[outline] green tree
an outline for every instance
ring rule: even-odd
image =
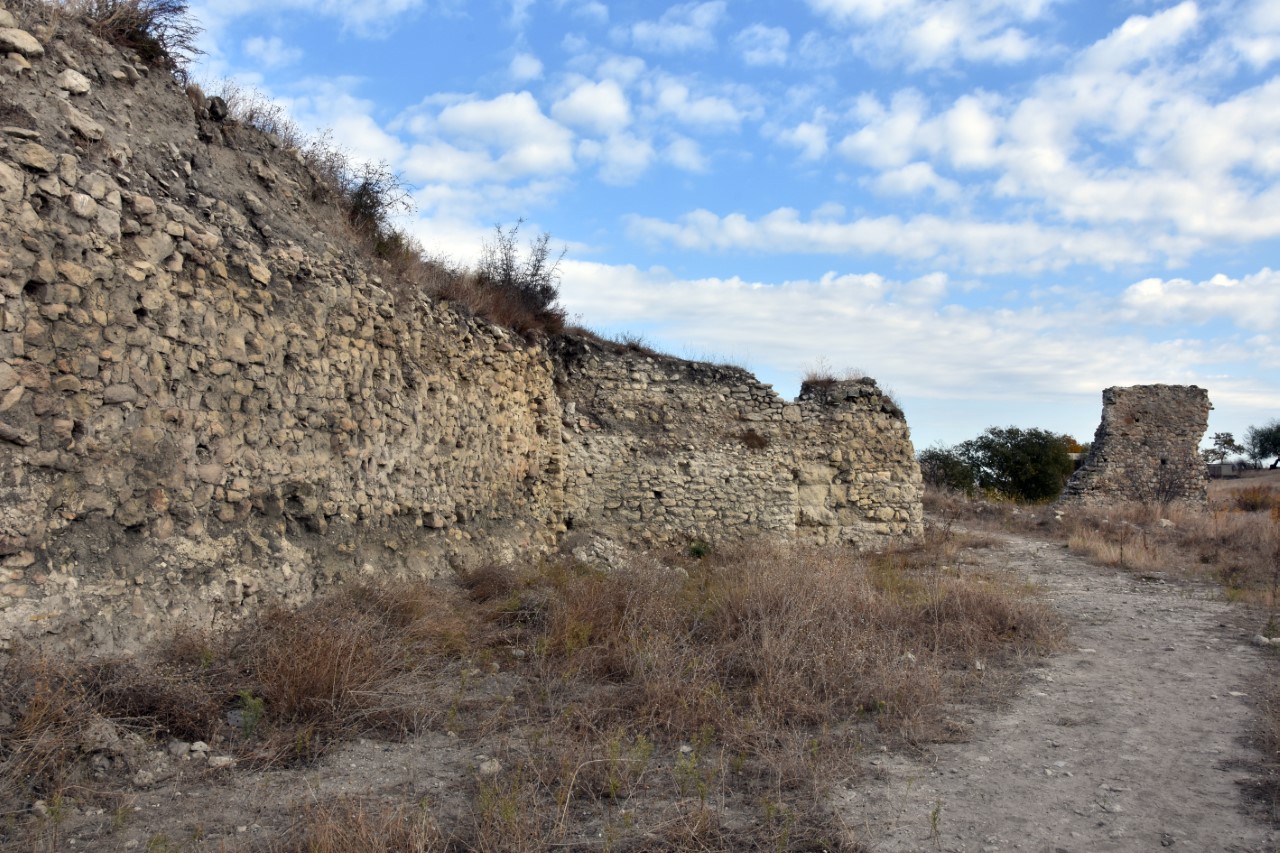
[[[1213,447],[1203,450],[1201,455],[1209,463],[1220,463],[1225,462],[1227,458],[1234,454],[1242,454],[1247,450],[1236,442],[1232,433],[1228,432],[1221,432],[1213,434]]]
[[[1251,426],[1247,429],[1245,444],[1246,451],[1250,458],[1256,462],[1260,462],[1268,458],[1275,457],[1275,461],[1269,467],[1273,469],[1280,467],[1280,419],[1275,419],[1259,427]]]
[[[1065,437],[1045,430],[991,427],[978,437],[961,443],[956,448],[956,453],[973,471],[977,486],[1009,497],[1031,501],[1043,501],[1058,497],[1074,467]]]
[[[953,448],[939,444],[921,451],[918,458],[924,482],[931,486],[971,493],[975,490],[976,482],[974,470],[966,460]]]

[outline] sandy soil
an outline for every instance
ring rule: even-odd
[[[1274,851],[1280,839],[1247,795],[1258,755],[1251,745],[1258,690],[1273,670],[1263,651],[1250,645],[1247,625],[1216,588],[1134,576],[1094,566],[1054,544],[1011,537],[1000,562],[1042,588],[1072,626],[1066,650],[1033,671],[1030,683],[1005,710],[979,722],[968,742],[938,746],[921,756],[885,755],[875,760],[875,778],[841,794],[842,809],[858,840],[872,851],[1031,851],[1048,853],[1161,850],[1216,851]]]

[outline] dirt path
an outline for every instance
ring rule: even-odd
[[[1254,691],[1263,677],[1266,663],[1240,627],[1228,627],[1238,615],[1209,588],[1151,582],[1090,564],[1054,544],[1012,537],[1006,549],[992,556],[1046,590],[1047,598],[1068,618],[1071,632],[1064,652],[1046,661],[1007,709],[981,720],[967,743],[938,746],[921,758],[886,755],[877,762],[878,777],[842,795],[842,809],[857,838],[872,851],[1033,851],[1037,853],[1162,850],[1213,851],[1275,851],[1280,836],[1246,813],[1240,786],[1251,778],[1245,765],[1257,756],[1247,745]]]

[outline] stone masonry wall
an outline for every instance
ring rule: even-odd
[[[1197,447],[1207,428],[1210,405],[1207,391],[1196,386],[1148,385],[1107,388],[1103,393],[1102,417],[1087,459],[1066,484],[1062,502],[1099,503],[1131,500],[1162,503],[1178,501],[1202,504],[1207,501],[1207,471]]]
[[[772,389],[739,368],[701,364],[575,340],[561,342],[556,353],[559,392],[564,404],[566,490],[565,523],[569,527],[588,526],[624,540],[683,545],[695,540],[739,539],[764,533],[794,536],[813,542],[867,545],[922,533],[920,476],[903,413],[869,380],[835,383],[806,390],[796,403],[784,403]]]
[[[0,455],[0,653],[18,640],[111,649],[176,624],[218,625],[267,602],[297,603],[346,578],[395,575],[425,577],[480,560],[507,560],[552,547],[570,526],[633,542],[683,542],[773,534],[863,544],[921,532],[920,483],[904,419],[871,382],[838,384],[788,405],[744,371],[606,350],[586,340],[533,343],[426,298],[402,295],[355,251],[344,221],[294,152],[255,130],[211,121],[203,100],[64,19],[18,19],[0,7]]]
[[[399,306],[363,263],[340,250],[342,220],[314,203],[314,185],[301,166],[253,131],[219,127],[197,118],[192,104],[171,78],[144,68],[84,32],[39,31],[25,51],[11,51],[0,90],[0,456],[0,643],[56,632],[66,641],[108,647],[174,620],[206,624],[264,600],[303,600],[328,582],[370,571],[432,574],[480,549],[493,554],[552,543],[562,499],[560,417],[546,352],[502,331],[427,302]]]

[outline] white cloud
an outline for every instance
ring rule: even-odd
[[[826,153],[829,147],[827,128],[822,123],[805,121],[793,128],[779,131],[776,137],[781,141],[800,149],[802,158],[809,160],[816,160],[822,158]]]
[[[509,22],[512,27],[519,29],[524,27],[528,22],[530,15],[530,10],[536,2],[536,0],[509,0],[511,7]]]
[[[852,159],[880,168],[899,167],[911,161],[921,146],[920,130],[928,107],[920,92],[908,89],[896,92],[887,108],[871,95],[863,95],[857,100],[856,113],[864,122],[861,129],[846,136],[837,146],[840,153]]]
[[[654,106],[660,113],[669,114],[684,124],[708,130],[721,130],[736,129],[746,115],[731,100],[716,96],[694,96],[686,84],[673,78],[661,78],[656,85],[654,95]]]
[[[1135,15],[1126,20],[1121,26],[1085,51],[1079,62],[1080,68],[1090,71],[1116,70],[1159,57],[1181,42],[1195,29],[1200,17],[1198,8],[1193,0],[1187,0],[1177,6],[1150,16]]]
[[[1226,352],[1191,340],[1154,338],[1100,322],[1093,305],[1049,315],[1037,309],[967,308],[951,300],[952,282],[943,274],[934,272],[903,282],[872,274],[826,274],[818,278],[771,283],[733,278],[680,279],[663,270],[566,261],[561,291],[563,303],[591,325],[624,329],[642,317],[651,340],[679,341],[695,351],[740,353],[750,361],[798,377],[820,355],[839,365],[856,365],[909,398],[1013,400],[1023,408],[1031,401],[1057,401],[1077,395],[1085,424],[1096,425],[1098,394],[1103,387],[1154,382],[1197,382],[1207,386],[1223,360],[1239,357],[1240,351]],[[1280,392],[1242,382],[1230,395],[1214,390],[1215,401],[1248,395],[1280,406]],[[1262,339],[1242,344],[1245,354],[1256,355],[1273,345]],[[910,351],[911,359],[885,355]]]
[[[949,66],[958,60],[1004,64],[1023,62],[1039,49],[1038,41],[1022,29],[1022,25],[1042,18],[1052,1],[987,0],[973,3],[961,3],[950,0],[808,0],[808,5],[836,25],[850,30],[854,52],[875,61],[896,60],[915,70]]]
[[[331,17],[341,22],[343,26],[362,35],[383,35],[397,17],[427,5],[428,0],[277,0],[271,4],[271,8],[278,11],[293,10]],[[214,40],[227,22],[233,19],[263,12],[263,4],[257,0],[198,0],[190,6],[193,16]]]
[[[1124,290],[1122,301],[1131,320],[1150,323],[1201,323],[1216,319],[1226,319],[1242,329],[1280,332],[1280,272],[1266,268],[1237,280],[1220,274],[1197,284],[1185,279],[1145,279]]]
[[[436,113],[431,106],[422,107],[399,120],[397,124],[422,138],[413,148],[405,161],[405,170],[411,179],[468,185],[496,181],[516,181],[550,177],[574,170],[573,137],[571,131],[544,115],[530,92],[505,93],[489,100],[448,98],[449,103]]]
[[[279,68],[296,62],[302,57],[303,53],[299,48],[287,46],[279,36],[268,38],[257,36],[246,40],[242,46],[245,54],[259,61],[262,66],[269,69]]]
[[[613,134],[602,140],[584,139],[579,145],[579,151],[583,159],[599,163],[598,175],[602,182],[616,186],[624,186],[634,184],[653,162],[656,155],[652,144],[649,140],[629,133],[622,132]]]
[[[543,63],[533,54],[522,52],[512,58],[509,67],[509,73],[516,82],[524,82],[540,78],[544,69]]]
[[[746,251],[766,253],[876,254],[962,266],[979,273],[1036,272],[1062,269],[1075,263],[1105,267],[1151,262],[1159,250],[1115,231],[1086,231],[1042,226],[1034,222],[992,222],[924,215],[903,219],[896,216],[864,217],[845,222],[815,217],[805,221],[795,209],[780,208],[755,220],[738,213],[721,216],[706,210],[695,210],[672,222],[646,217],[631,217],[629,230],[635,238],[695,251]]]
[[[886,194],[910,196],[931,192],[941,199],[950,199],[958,197],[962,192],[959,184],[938,175],[928,163],[916,162],[899,168],[883,172],[872,181],[872,185],[879,191]]]
[[[784,65],[787,61],[790,36],[787,30],[781,27],[772,27],[761,24],[754,24],[738,32],[733,41],[740,52],[745,63],[753,66]]]
[[[635,57],[614,55],[606,58],[598,64],[598,73],[602,78],[613,79],[625,86],[633,83],[642,77],[647,70],[647,65],[642,59]]]
[[[610,15],[608,6],[599,0],[555,0],[555,5],[557,9],[569,8],[572,15],[600,24],[607,23]]]
[[[353,94],[363,82],[353,77],[334,78],[308,78],[296,87],[296,93],[290,97],[275,95],[275,102],[303,127],[315,130],[326,129],[336,147],[352,153],[357,161],[397,163],[404,155],[406,147],[398,137],[387,131],[373,116],[376,104]]]
[[[552,115],[559,121],[579,127],[583,127],[600,134],[606,134],[619,131],[631,123],[632,118],[629,100],[616,80],[607,79],[597,82],[579,81],[571,91],[552,106]]]
[[[641,21],[633,24],[630,31],[633,42],[639,47],[658,52],[676,53],[697,50],[711,50],[716,46],[715,29],[725,15],[727,3],[722,0],[711,0],[711,2],[689,3],[673,6],[666,10],[658,20]]]
[[[1069,62],[1065,71],[1038,78],[1020,98],[975,91],[935,110],[917,89],[900,89],[886,102],[871,94],[860,95],[850,115],[857,123],[834,146],[843,156],[887,174],[871,179],[880,189],[906,188],[924,173],[899,172],[911,163],[927,162],[936,174],[946,169],[964,171],[973,191],[1004,203],[1029,201],[1031,216],[1072,226],[1095,227],[1125,224],[1131,241],[1148,244],[1166,262],[1177,265],[1210,241],[1248,242],[1280,235],[1280,77],[1235,92],[1225,86],[1232,68],[1196,60],[1199,56],[1219,56],[1220,44],[1210,44],[1188,55],[1184,46],[1202,25],[1202,13],[1189,2],[1150,16],[1134,16]]]
[[[709,164],[696,141],[685,137],[677,137],[663,150],[663,159],[675,167],[687,172],[696,173],[703,173],[708,170]]]
[[[997,162],[996,144],[999,132],[999,125],[980,98],[967,95],[961,97],[941,118],[941,135],[952,164],[959,168],[988,168]]]
[[[1280,7],[1272,0],[1255,0],[1246,4],[1242,14],[1235,15],[1239,28],[1232,38],[1233,48],[1258,72],[1280,58]]]

